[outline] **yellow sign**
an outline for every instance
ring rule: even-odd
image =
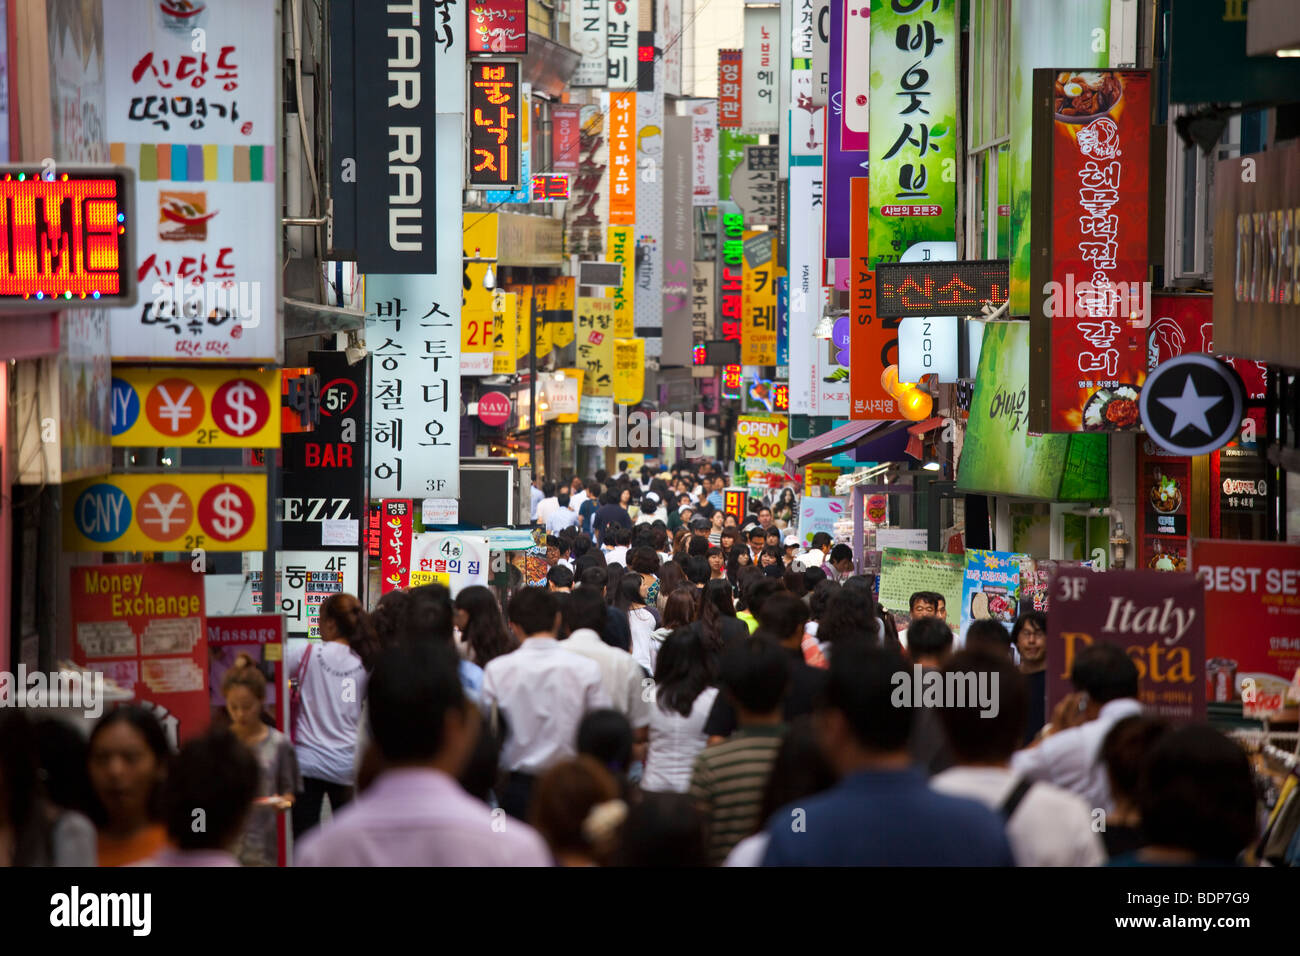
[[[574,279],[570,277],[561,277],[553,283],[554,297],[551,307],[555,312],[567,312],[572,314],[574,309]],[[566,321],[553,326],[552,331],[553,344],[557,348],[565,348],[574,341],[574,329],[572,323]]]
[[[96,478],[64,486],[64,550],[72,552],[111,551],[157,552],[228,551],[264,551],[267,546],[267,482],[264,474],[147,474],[133,473]]]
[[[497,213],[465,212],[462,217],[463,235],[462,236],[464,258],[494,260],[498,258],[498,217]]]
[[[550,302],[553,297],[551,284],[534,285],[534,304],[536,311],[536,356],[540,359],[550,354],[552,349],[554,323],[546,322],[547,314],[551,310]]]
[[[493,374],[513,374],[517,367],[516,337],[517,327],[517,304],[516,295],[509,293],[500,293],[495,296],[493,320],[493,349],[494,355]]]
[[[516,301],[517,305],[516,320],[515,359],[520,359],[528,355],[531,314],[533,306],[533,285],[528,285],[512,287],[512,292],[516,293]]]
[[[583,370],[574,368],[567,368],[559,370],[564,373],[567,381],[571,381],[575,383],[572,387],[574,392],[579,396],[578,409],[571,413],[560,413],[556,415],[555,421],[562,423],[577,423],[579,419],[579,413],[585,375]],[[572,335],[572,326],[557,326],[557,328],[568,327]]]
[[[813,488],[818,486],[829,489],[825,494],[833,496],[836,483],[842,472],[839,467],[820,462],[816,462],[805,465],[805,493],[810,494]]]
[[[614,369],[614,395],[616,403],[623,405],[635,405],[641,401],[644,393],[645,363],[645,340],[638,338],[616,339],[615,344]]]
[[[470,286],[463,293],[461,332],[461,354],[470,353],[489,354],[493,352],[493,291],[484,288],[483,282],[485,274],[489,267],[489,263],[465,263],[465,273]]]
[[[612,295],[615,306],[615,335],[619,338],[631,338],[634,334],[635,252],[634,228],[629,226],[609,227],[608,235],[609,260],[622,264],[622,285],[612,288]]]
[[[741,365],[772,366],[777,364],[777,325],[775,235],[767,232],[747,231],[744,235],[745,243],[742,312]],[[751,265],[751,252],[756,248],[759,252],[757,265]]]
[[[585,372],[584,389],[583,394],[594,396],[609,396],[613,395],[614,343],[613,324],[614,304],[612,300],[592,297],[580,297],[577,301],[575,332],[577,344],[577,363]]]
[[[737,462],[743,464],[750,460],[759,459],[773,470],[783,469],[788,442],[788,421],[784,415],[742,415],[737,418],[735,447]]]
[[[450,577],[448,572],[421,571],[411,568],[409,576],[409,587],[413,588],[428,584],[439,584],[445,587],[450,587]]]
[[[279,369],[228,369],[116,365],[113,369],[111,444],[116,447],[278,447],[280,443],[281,394]]]

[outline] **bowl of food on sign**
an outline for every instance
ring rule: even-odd
[[[1158,513],[1171,514],[1177,512],[1182,504],[1182,497],[1178,482],[1175,478],[1164,476],[1158,476],[1156,483],[1151,489],[1150,496],[1152,506]]]
[[[1013,622],[1016,615],[1016,606],[1010,595],[1004,588],[986,588],[984,592],[987,598],[986,604],[987,612],[986,617],[1001,622]]]
[[[1110,113],[1121,100],[1123,95],[1123,83],[1117,71],[1101,71],[1061,72],[1057,74],[1054,84],[1054,112],[1056,121],[1072,124],[1087,124]]]
[[[983,591],[979,591],[972,595],[971,602],[971,617],[975,620],[984,620],[990,618],[989,607],[989,595]]]
[[[1138,404],[1139,390],[1131,385],[1121,385],[1112,389],[1108,388],[1098,389],[1088,400],[1084,407],[1084,430],[1089,431],[1113,431],[1131,429],[1137,427],[1139,416],[1139,408]]]

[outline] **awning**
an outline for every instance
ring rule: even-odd
[[[793,476],[799,468],[811,462],[820,461],[830,458],[839,453],[854,450],[859,451],[858,460],[877,461],[892,461],[901,452],[901,448],[895,449],[896,442],[880,442],[891,436],[902,435],[910,423],[906,421],[852,421],[790,448],[786,452],[785,471]]]

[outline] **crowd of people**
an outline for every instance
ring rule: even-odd
[[[1261,821],[1254,779],[1243,749],[1208,725],[1175,725],[1141,711],[1136,667],[1124,651],[1103,643],[1081,650],[1072,666],[1073,694],[1045,714],[1046,618],[1026,612],[1010,632],[990,621],[975,625],[958,648],[940,594],[913,594],[907,621],[895,621],[877,602],[874,586],[829,539],[789,548],[767,505],[743,528],[719,516],[720,479],[707,475],[581,482],[537,499],[537,521],[549,531],[547,584],[516,589],[502,605],[490,588],[429,585],[386,593],[369,614],[352,595],[334,595],[320,607],[320,642],[292,642],[285,658],[297,702],[288,735],[267,725],[265,681],[254,668],[236,666],[223,681],[228,723],[171,751],[159,722],[143,708],[126,706],[105,714],[86,742],[60,724],[9,712],[0,731],[0,857],[21,864],[275,865],[277,818],[291,823],[294,865],[718,865],[1186,865],[1251,863]],[[916,671],[995,687],[998,706],[914,706],[897,692],[899,675]],[[206,828],[192,827],[195,807],[206,813]]]

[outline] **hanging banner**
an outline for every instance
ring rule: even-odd
[[[581,56],[578,64],[568,84],[574,87],[605,87],[607,80],[607,66],[606,11],[609,0],[569,0],[570,32],[569,46]]]
[[[1137,430],[1139,393],[1147,378],[1146,329],[1133,318],[1145,315],[1148,305],[1143,296],[1147,273],[1151,75],[1146,71],[1081,71],[1052,69],[1033,72],[1038,103],[1034,116],[1042,131],[1035,136],[1034,172],[1042,184],[1045,215],[1036,216],[1032,243],[1043,254],[1034,256],[1031,303],[1031,348],[1035,359],[1031,369],[1030,424],[1035,432]]]
[[[842,107],[840,119],[842,150],[859,152],[868,150],[872,40],[872,32],[869,6],[842,0],[835,0],[844,4],[842,45],[843,81]],[[898,50],[926,53],[925,44],[951,43],[937,34],[932,20],[919,18],[914,39],[909,28],[895,38],[895,44]],[[934,7],[918,10],[923,15],[938,12]],[[896,13],[886,11],[886,15],[897,17]]]
[[[636,95],[637,123],[637,171],[640,181],[637,190],[636,222],[637,244],[635,280],[637,289],[635,308],[635,325],[638,330],[657,331],[663,328],[663,292],[665,245],[664,213],[665,125],[663,86],[664,65],[661,57],[655,56],[648,72],[653,82],[649,90]],[[647,354],[657,358],[661,356],[662,337],[655,333],[647,341]],[[643,47],[652,47],[654,34],[646,34]]]
[[[334,594],[359,594],[360,560],[355,552],[341,551],[281,551],[276,554],[276,571],[275,604],[273,608],[264,608],[261,601],[262,579],[260,562],[249,574],[249,590],[254,596],[253,605],[265,613],[276,612],[284,616],[288,633],[292,636],[320,638],[319,617],[321,604]],[[379,540],[375,541],[374,558],[379,559]]]
[[[824,257],[828,260],[843,260],[849,257],[850,222],[849,215],[851,205],[850,179],[869,175],[866,154],[848,151],[842,148],[842,124],[841,120],[845,63],[843,45],[845,11],[843,3],[831,2],[829,54],[829,109],[824,111],[825,124],[823,165],[825,202],[822,232]]]
[[[778,47],[780,12],[777,7],[760,7],[746,6],[743,11],[744,23],[744,40],[742,81],[742,131],[752,134],[775,134],[779,133],[777,95]]]
[[[742,339],[744,280],[744,238],[743,217],[739,212],[733,213],[719,209],[719,221],[722,264],[719,292],[720,306],[720,329],[723,339],[740,343]],[[734,391],[724,380],[724,392],[730,397]],[[740,386],[737,373],[736,390]]]
[[[484,287],[485,276],[493,264],[466,262],[464,268],[465,280],[462,301],[461,332],[461,356],[460,371],[462,376],[484,376],[493,374],[493,291]]]
[[[742,306],[743,316],[741,347],[741,364],[752,366],[772,366],[776,364],[777,337],[775,236],[770,232],[746,232],[744,242],[744,289]]]
[[[813,104],[812,93],[814,83],[812,70],[796,68],[791,72],[791,85],[789,119],[790,126],[788,148],[788,157],[815,157],[820,161],[824,151],[826,112],[825,106]]]
[[[966,555],[895,548],[883,548],[881,554],[879,600],[882,606],[902,622],[910,618],[910,596],[918,591],[929,591],[943,595],[945,604],[945,619],[951,626],[959,620],[962,603],[966,566]]]
[[[1060,701],[1074,690],[1069,678],[1077,653],[1099,641],[1114,644],[1125,650],[1136,664],[1139,676],[1139,698],[1146,714],[1180,720],[1206,720],[1206,588],[1192,573],[1165,573],[1143,570],[1112,570],[1102,573],[1081,569],[1062,569],[1054,576],[1050,587],[1052,612],[1048,617],[1047,656],[1049,663],[1047,712],[1051,714]]]
[[[250,551],[266,549],[267,515],[267,491],[265,474],[149,474],[134,473],[107,476],[64,485],[64,550],[76,552],[86,551],[189,552],[197,548],[213,551]]]
[[[474,0],[469,5],[468,53],[523,54],[527,52],[528,24],[526,0]]]
[[[383,500],[380,561],[382,589],[385,593],[409,586],[412,563],[411,544],[413,525],[413,502],[409,500]]]
[[[532,107],[531,84],[525,82],[520,85],[521,90],[518,123],[520,138],[518,165],[520,187],[516,189],[489,189],[485,191],[484,196],[487,203],[494,208],[502,205],[525,204],[535,201],[531,159],[532,153],[530,132],[531,126]]]
[[[581,107],[577,106],[557,105],[552,108],[551,169],[555,171],[577,172],[580,150]]]
[[[632,339],[616,339],[614,346],[614,371],[613,392],[616,404],[626,406],[636,405],[642,401],[644,395],[645,363],[645,340],[637,337]]]
[[[665,38],[663,45],[663,58],[665,66],[664,91],[667,96],[679,98],[683,95],[683,68],[684,48],[687,44],[681,41],[690,36],[683,27],[683,0],[659,0],[656,16],[656,26],[661,37]]]
[[[712,206],[718,203],[718,100],[694,100],[688,102],[688,113],[692,121],[692,135],[691,148],[693,177],[692,182],[692,203],[697,206]]]
[[[875,93],[870,102],[870,125],[875,146],[870,164],[870,252],[872,269],[879,262],[897,262],[911,246],[932,241],[956,240],[956,169],[958,141],[957,62],[961,42],[954,0],[935,0],[933,4],[883,5],[870,18],[871,88]],[[860,18],[849,16],[844,27],[846,42],[860,30]],[[846,80],[844,126],[850,129],[858,112],[848,106],[849,88]]]
[[[604,242],[608,211],[608,194],[607,155],[605,129],[605,114],[600,106],[583,106],[581,114],[579,165],[577,174],[571,182],[571,197],[566,207],[566,254],[600,257],[604,251]]]
[[[607,53],[608,69],[606,81],[600,84],[613,91],[636,90],[637,77],[637,56],[638,4],[654,2],[651,0],[609,0],[606,7],[607,29]]]
[[[470,188],[502,189],[517,190],[522,182],[520,164],[523,105],[519,62],[511,60],[471,60],[469,88],[469,157],[466,182]]]
[[[814,353],[824,353],[825,340],[815,340],[813,334],[820,319],[822,264],[821,258],[822,172],[820,166],[791,165],[789,176],[789,252],[788,265],[790,289],[789,323],[790,331],[789,357],[791,414],[812,414],[812,395],[822,384],[818,379]]]
[[[718,54],[718,125],[720,129],[740,130],[742,124],[743,115],[742,98],[742,79],[743,51],[738,49],[719,49]]]
[[[556,372],[556,376],[563,375],[563,379],[553,379],[546,384],[546,394],[550,407],[548,415],[554,420],[563,423],[577,423],[580,411],[584,372],[578,369],[566,368]]]
[[[903,417],[896,401],[882,386],[881,375],[886,368],[897,363],[899,319],[880,319],[876,312],[876,282],[868,247],[869,221],[869,179],[856,177],[851,183],[852,210],[850,316],[851,328],[850,337],[853,369],[850,378],[851,406],[850,418],[856,420],[895,420]]]
[[[765,225],[774,228],[781,223],[778,206],[778,172],[779,150],[777,146],[748,145],[744,147],[744,162],[731,174],[728,192],[728,197],[744,210],[746,225],[751,226]]]
[[[517,295],[506,293],[499,293],[494,296],[493,329],[493,364],[492,375],[512,374],[517,366],[516,349],[517,327]]]
[[[614,304],[612,299],[578,297],[575,324],[575,337],[577,344],[577,364],[584,372],[584,395],[599,396],[613,396],[614,350]]]
[[[609,221],[612,226],[628,226],[636,223],[636,172],[635,141],[637,132],[635,108],[637,94],[633,92],[610,93],[610,145],[609,149],[610,181]]]
[[[468,535],[425,533],[414,535],[412,543],[413,563],[410,575],[410,585],[414,587],[437,581],[447,586],[453,600],[464,587],[489,585],[490,554],[487,539]]]
[[[608,231],[609,261],[621,263],[623,280],[621,285],[610,287],[614,308],[614,336],[621,338],[627,338],[634,335],[635,269],[634,229],[630,227],[612,227]]]
[[[972,622],[978,620],[992,620],[1002,625],[1009,633],[1019,613],[1021,572],[1020,567],[1023,555],[985,550],[966,550],[966,566],[962,592],[960,616],[960,642],[964,645],[967,632]]]
[[[527,356],[529,351],[529,337],[532,331],[533,315],[533,286],[529,285],[512,286],[512,290],[516,300],[516,319],[515,350],[514,357],[517,362]]]
[[[208,655],[204,612],[203,575],[192,570],[188,560],[174,564],[152,563],[71,568],[70,600],[73,662],[104,675],[105,696],[129,692],[132,702],[146,706],[159,720],[173,748],[206,730],[210,718],[207,675]]]
[[[133,230],[140,306],[109,310],[113,359],[134,360],[279,362],[282,356],[279,285],[279,208],[275,182],[280,139],[278,90],[279,18],[277,7],[253,0],[232,0],[217,11],[203,7],[181,22],[166,5],[140,0],[123,0],[102,23],[102,45],[95,43],[94,56],[102,58],[104,127],[97,135],[108,141],[109,163],[131,167],[135,177],[134,212],[139,226]],[[195,52],[192,28],[202,28],[205,52]]]
[[[117,365],[112,372],[112,445],[116,447],[277,447],[279,443],[280,374],[277,369],[224,370],[187,367],[166,368]]]
[[[691,311],[693,345],[698,346],[713,338],[714,330],[714,280],[715,266],[713,262],[697,262],[692,263]]]
[[[663,197],[662,254],[663,277],[662,288],[662,314],[661,365],[686,366],[692,363],[693,332],[690,324],[692,273],[695,235],[692,196],[691,151],[692,119],[684,116],[669,115],[664,118],[664,157],[661,176]]]
[[[575,277],[560,277],[554,284],[556,299],[554,312],[557,317],[561,315],[567,316],[566,321],[560,321],[553,325],[552,332],[553,344],[558,348],[568,347],[574,340],[574,325],[571,320],[574,312],[574,293]]]

